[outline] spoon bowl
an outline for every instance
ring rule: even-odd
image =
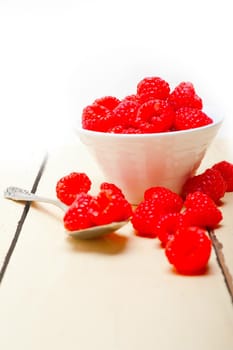
[[[74,237],[82,239],[90,239],[99,237],[116,231],[125,225],[129,222],[127,219],[126,221],[114,222],[113,222],[109,224],[96,226],[85,229],[80,230],[76,231],[67,231],[71,237]]]
[[[61,202],[61,201],[45,197],[39,196],[31,192],[21,188],[12,186],[6,188],[4,192],[4,198],[9,199],[16,201],[40,202],[50,203],[58,207],[65,212],[69,207]],[[101,225],[75,231],[66,231],[70,236],[82,239],[90,239],[99,237],[116,231],[125,225],[130,221],[125,219],[125,221],[113,222],[109,224]]]

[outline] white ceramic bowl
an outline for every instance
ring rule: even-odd
[[[113,183],[120,187],[129,201],[133,204],[138,204],[143,198],[144,191],[153,186],[164,186],[180,194],[183,185],[187,178],[194,175],[202,160],[208,147],[215,137],[222,123],[223,119],[220,115],[214,115],[205,111],[214,121],[214,123],[199,128],[181,131],[151,134],[118,134],[98,132],[77,128],[77,132],[80,139],[88,148],[91,153],[94,157],[106,178],[106,181]]]

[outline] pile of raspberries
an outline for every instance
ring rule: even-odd
[[[225,160],[217,163],[200,174],[192,177],[187,180],[180,195],[164,187],[151,187],[145,191],[144,198],[134,210],[121,190],[114,184],[105,182],[100,185],[99,193],[95,196],[90,194],[91,181],[85,173],[73,172],[60,179],[56,185],[56,192],[57,198],[68,206],[63,219],[65,228],[72,231],[125,220],[130,220],[136,235],[148,238],[155,238],[161,241],[161,245],[164,249],[167,259],[179,273],[188,275],[203,273],[208,263],[211,253],[212,244],[208,234],[208,230],[217,228],[223,218],[220,208],[225,192],[233,192],[233,164]]]
[[[121,100],[113,96],[105,96],[97,99],[91,104],[85,107],[82,112],[82,127],[89,130],[102,132],[113,133],[135,134],[168,132],[191,129],[204,126],[213,123],[213,120],[203,112],[203,104],[202,99],[197,95],[192,83],[188,82],[182,82],[171,91],[168,82],[159,77],[146,77],[140,81],[137,85],[136,93],[127,96]]]

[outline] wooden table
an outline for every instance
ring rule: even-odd
[[[90,350],[94,349],[111,350],[166,350],[170,349],[189,350],[233,350],[233,253],[233,222],[232,218],[233,202],[233,192],[225,195],[222,210],[224,217],[221,227],[211,233],[214,248],[211,257],[207,275],[186,277],[174,273],[169,265],[157,240],[145,239],[135,236],[130,225],[111,235],[89,241],[76,240],[68,237],[62,225],[62,213],[59,209],[48,204],[20,204],[0,198],[1,217],[0,252],[1,285],[0,290],[0,350],[75,349]],[[15,185],[29,189],[46,196],[55,197],[55,184],[58,179],[71,171],[85,171],[92,178],[94,190],[104,178],[86,150],[74,136],[46,155],[44,151],[27,149],[20,157],[5,157],[1,171],[1,194],[8,185]],[[202,164],[203,169],[217,161],[225,159],[233,162],[232,145],[230,141],[217,138],[209,150]]]

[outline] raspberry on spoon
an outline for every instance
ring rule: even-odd
[[[90,190],[91,186],[91,181],[88,176],[84,173],[77,172],[73,172],[59,179],[56,185],[56,194],[58,199],[62,202],[68,205],[72,204],[72,203],[75,199],[77,195],[83,192],[86,193]]]

